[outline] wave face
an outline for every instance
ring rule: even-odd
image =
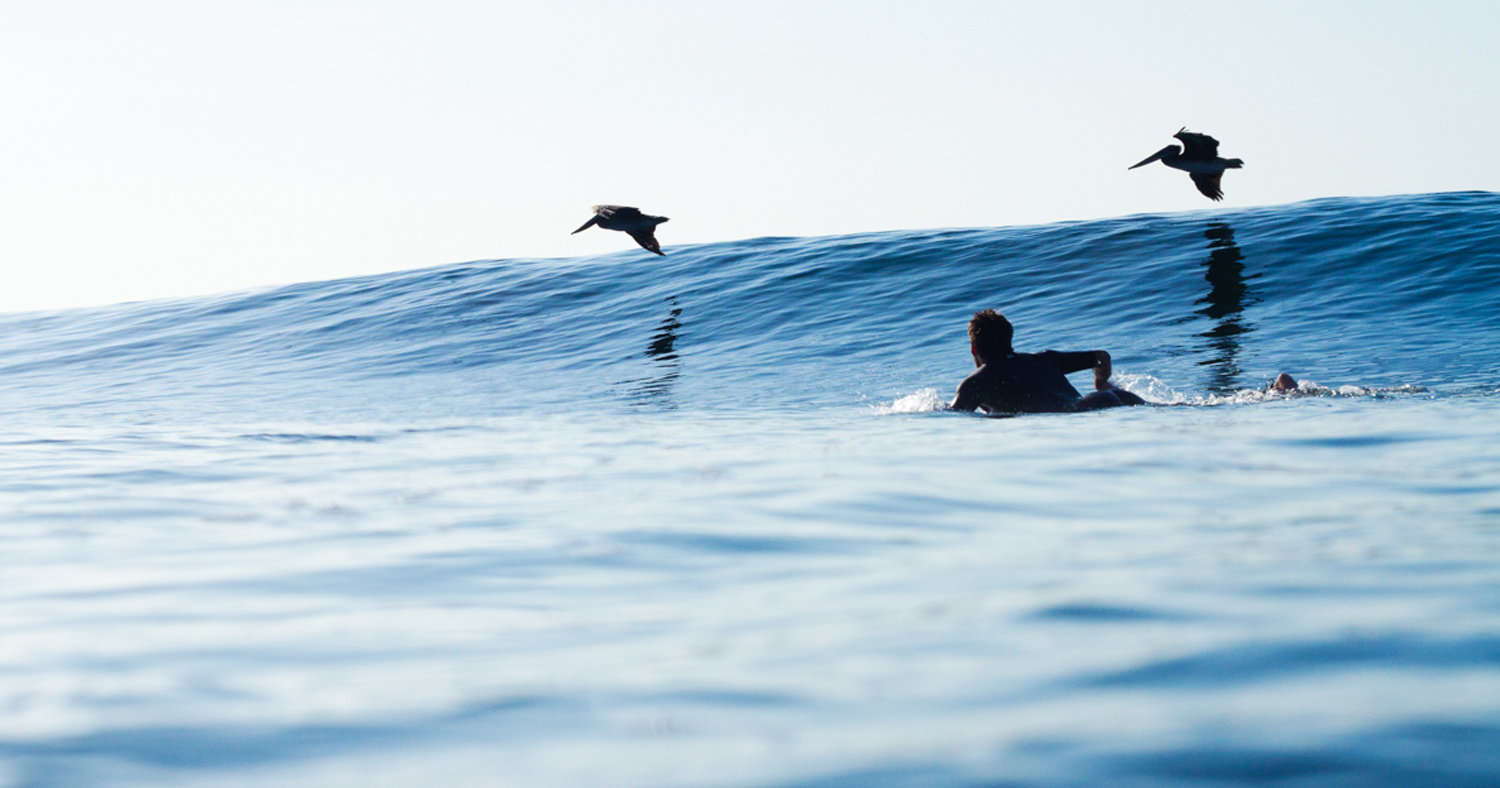
[[[491,261],[202,298],[0,318],[0,786],[622,786],[629,788],[1260,786],[1416,788],[1500,783],[1500,249],[1500,195],[1465,192],[1026,227],[763,239],[668,249],[664,259],[634,248],[592,259]],[[1164,407],[996,419],[942,407],[971,367],[965,329],[970,313],[987,306],[1011,316],[1021,350],[1107,348],[1123,384]],[[1283,369],[1303,380],[1302,397],[1261,391]]]
[[[1016,323],[1018,350],[1108,348],[1121,374],[1148,377],[1191,399],[1256,386],[1282,369],[1313,380],[1375,387],[1417,385],[1438,390],[1491,386],[1500,358],[1493,343],[1474,341],[1500,330],[1500,194],[1460,193],[1380,198],[1344,198],[1204,215],[1151,215],[1033,227],[888,232],[824,238],[764,238],[671,249],[664,259],[633,250],[599,257],[562,260],[496,260],[212,297],[0,318],[0,374],[10,409],[151,406],[166,400],[179,410],[358,415],[359,408],[439,417],[514,412],[518,408],[804,408],[889,400],[929,386],[948,392],[968,370],[965,321],[977,309],[996,306]]]

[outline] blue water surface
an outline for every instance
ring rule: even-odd
[[[1364,199],[1042,226],[761,239],[567,260],[501,260],[195,299],[0,317],[0,785],[1049,786],[1142,785],[1481,786],[1500,780],[1500,195],[1466,193]],[[996,419],[941,409],[970,367],[964,322],[981,307],[998,307],[1015,321],[1019,349],[1110,349],[1119,381],[1155,407]],[[1281,370],[1303,381],[1293,396],[1261,390]]]

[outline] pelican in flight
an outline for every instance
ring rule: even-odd
[[[1205,134],[1186,132],[1185,127],[1173,136],[1182,142],[1183,146],[1169,145],[1129,169],[1134,169],[1158,160],[1162,161],[1166,166],[1188,172],[1199,191],[1216,202],[1224,197],[1219,183],[1225,170],[1242,168],[1242,159],[1225,159],[1218,156],[1218,140]]]
[[[654,235],[655,226],[670,220],[666,217],[646,215],[634,207],[610,205],[598,205],[591,208],[595,215],[571,234],[575,234],[597,224],[601,228],[626,232],[644,249],[665,257]]]

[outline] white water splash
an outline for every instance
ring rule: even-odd
[[[878,404],[874,406],[874,411],[880,415],[932,412],[946,410],[948,406],[948,402],[940,396],[934,388],[924,388],[910,394],[898,398],[889,404]]]

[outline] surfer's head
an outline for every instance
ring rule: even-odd
[[[971,341],[971,349],[977,362],[984,363],[990,359],[998,359],[1012,352],[1013,327],[1005,317],[993,309],[984,309],[974,314],[968,326],[968,334]]]

